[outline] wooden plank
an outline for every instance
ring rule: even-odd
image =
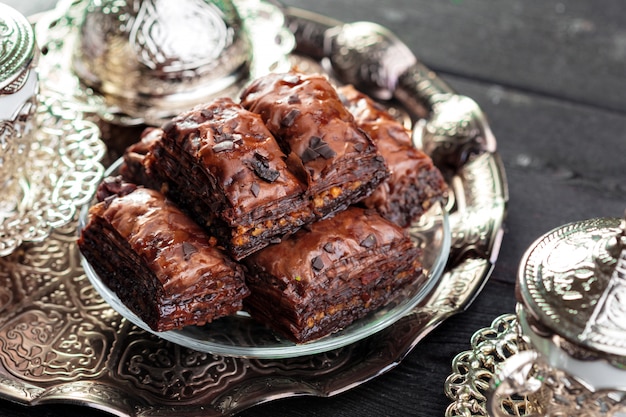
[[[345,1],[323,0],[312,2],[305,0],[285,0],[286,4],[324,14],[332,9],[332,17],[348,22],[362,20],[374,21],[391,29],[429,66],[436,71],[491,82],[622,112],[626,112],[626,29],[623,23],[626,19],[626,8],[621,0],[605,0],[600,3],[580,0],[567,1],[521,0],[496,1],[490,0],[397,0],[391,4],[374,0]]]
[[[498,148],[506,169],[509,186],[510,198],[501,262],[511,268],[516,266],[523,253],[532,242],[548,231],[563,224],[592,217],[622,217],[626,206],[626,116],[592,107],[519,92],[494,85],[483,85],[458,78],[446,77],[447,81],[458,91],[475,99],[487,115],[498,142]],[[497,270],[494,279],[514,279],[515,270],[509,270],[506,277],[498,277]]]

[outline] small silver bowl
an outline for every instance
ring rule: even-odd
[[[230,95],[241,88],[248,78],[253,55],[251,41],[236,7],[228,0],[92,0],[88,4],[79,30],[72,61],[74,71],[84,85],[103,98],[107,109],[104,116],[111,121],[127,125],[143,123],[156,125],[179,112],[218,95]]]

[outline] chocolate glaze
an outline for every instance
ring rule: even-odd
[[[403,288],[414,283],[421,276],[420,251],[397,225],[384,219],[373,210],[352,207],[330,218],[314,223],[283,240],[246,258],[248,284],[253,294],[245,301],[246,308],[252,315],[297,342],[305,342],[337,330],[386,303]]]
[[[384,158],[391,173],[390,177],[384,182],[368,197],[361,203],[366,207],[375,209],[386,218],[404,227],[408,226],[417,219],[430,207],[438,201],[443,201],[447,194],[447,186],[441,173],[428,155],[413,146],[409,132],[380,105],[366,95],[358,91],[352,86],[343,86],[338,89],[342,101],[352,113],[359,127],[369,134]]]
[[[258,115],[249,112],[227,98],[222,98],[178,116],[164,126],[165,135],[163,140],[164,146],[181,151],[192,158],[214,181],[223,199],[222,210],[226,219],[233,224],[245,213],[256,207],[302,193],[302,186],[287,168],[281,151],[273,136],[268,130]],[[256,193],[252,191],[252,184],[256,184]]]
[[[324,75],[309,75],[291,72],[281,74],[274,73],[257,79],[244,90],[241,96],[241,104],[250,111],[260,114],[269,129],[275,136],[293,164],[301,164],[307,176],[309,191],[312,195],[316,195],[335,186],[341,186],[351,182],[359,181],[365,187],[359,194],[359,198],[368,195],[388,174],[385,164],[372,140],[355,124],[353,117],[343,105],[335,89]],[[319,212],[324,212],[324,208],[318,208]]]
[[[176,206],[157,191],[141,187],[122,186],[123,193],[120,197],[113,194],[91,207],[89,213],[89,222],[82,231],[78,243],[81,250],[105,283],[117,293],[121,300],[155,330],[162,331],[193,324],[203,324],[222,316],[232,314],[241,309],[242,299],[250,293],[244,282],[243,269],[215,246],[216,241],[208,235]],[[108,184],[124,184],[116,180]]]
[[[259,116],[244,109],[230,99],[222,98],[177,116],[163,127],[163,137],[154,143],[144,161],[145,171],[159,182],[161,190],[192,214],[197,223],[208,227],[235,259],[241,259],[250,253],[267,245],[274,239],[296,230],[302,225],[315,219],[307,201],[303,198],[304,185],[287,167],[283,153]]]

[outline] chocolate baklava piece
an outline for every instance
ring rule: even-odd
[[[340,96],[353,115],[359,127],[369,134],[387,163],[391,176],[361,203],[366,207],[376,209],[381,215],[403,227],[407,227],[416,220],[435,203],[443,201],[447,194],[447,185],[441,173],[428,155],[413,146],[410,135],[406,128],[391,115],[387,110],[367,96],[351,86],[345,86],[338,89]]]
[[[243,268],[217,248],[215,239],[211,237],[178,208],[157,191],[125,183],[118,178],[104,181],[97,194],[103,200],[89,208],[89,223],[84,227],[78,240],[79,248],[103,282],[116,294],[125,305],[155,331],[178,329],[190,325],[202,325],[223,316],[234,314],[242,308],[242,300],[250,293],[245,284]]]
[[[224,97],[180,115],[164,125],[162,137],[151,147],[144,164],[148,173],[162,182],[160,189],[191,214],[194,220],[211,231],[234,258],[238,260],[296,230],[314,219],[307,200],[302,198],[304,184],[287,168],[283,152],[259,116],[244,109],[230,99]]]
[[[300,172],[307,184],[307,193],[313,204],[313,210],[319,219],[343,209],[367,196],[389,175],[383,158],[372,141],[355,123],[353,117],[342,103],[335,89],[324,75],[307,75],[291,72],[282,74],[271,74],[257,79],[241,93],[241,103],[245,108],[260,115],[288,157],[288,162],[295,172]]]
[[[147,127],[141,134],[139,141],[129,146],[124,150],[122,158],[123,160],[118,173],[127,181],[134,184],[138,184],[158,190],[161,186],[161,181],[151,175],[147,172],[145,163],[147,155],[149,154],[152,147],[156,142],[160,141],[163,135],[163,130],[155,127]]]
[[[244,307],[253,317],[297,343],[307,342],[332,333],[386,304],[408,287],[421,285],[424,280],[420,258],[421,251],[399,226],[383,218],[375,211],[352,206],[330,218],[315,222],[283,240],[246,258],[247,272],[247,282],[252,294],[244,301]]]

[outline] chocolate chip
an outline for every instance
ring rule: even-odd
[[[374,247],[376,244],[376,237],[372,234],[370,234],[362,241],[360,243],[361,246],[368,249]]]
[[[287,103],[290,104],[300,104],[301,102],[300,98],[297,95],[293,94],[288,97],[288,99]]]
[[[308,147],[307,147],[302,154],[301,157],[302,162],[305,163],[312,161],[319,157],[319,154],[312,149]]]
[[[212,148],[214,152],[220,152],[228,150],[232,150],[234,147],[234,142],[230,141],[221,141],[213,146]]]
[[[333,253],[334,251],[334,247],[332,243],[330,241],[323,246],[324,251],[326,251],[328,253]]]
[[[268,182],[274,182],[280,175],[279,171],[270,168],[268,158],[258,153],[255,153],[255,159],[248,161],[256,175],[262,179]]]
[[[253,182],[250,188],[250,190],[254,196],[254,197],[258,197],[260,191],[260,187],[258,183],[257,182]]]
[[[295,119],[302,113],[297,109],[291,109],[287,114],[281,121],[281,126],[286,127],[290,127],[294,125]]]
[[[317,271],[319,271],[323,269],[324,267],[324,263],[320,256],[317,256],[313,258],[311,262],[312,263],[312,267]]]
[[[211,110],[207,109],[202,109],[200,112],[200,113],[205,119],[209,120],[213,119],[214,115],[214,114]]]
[[[325,159],[329,159],[337,155],[328,144],[321,138],[317,136],[312,136],[309,141],[309,145],[304,151],[301,156],[302,162],[306,163],[315,159],[321,156]]]
[[[317,149],[317,151],[323,158],[327,160],[332,158],[337,155],[336,154],[327,144],[323,144],[326,146],[322,146]]]
[[[190,243],[186,241],[182,243],[182,247],[183,255],[185,261],[189,260],[192,254],[196,253],[197,251],[196,247],[194,246]]]
[[[364,147],[363,143],[358,142],[353,144],[354,148],[357,152],[359,152],[363,151]]]

